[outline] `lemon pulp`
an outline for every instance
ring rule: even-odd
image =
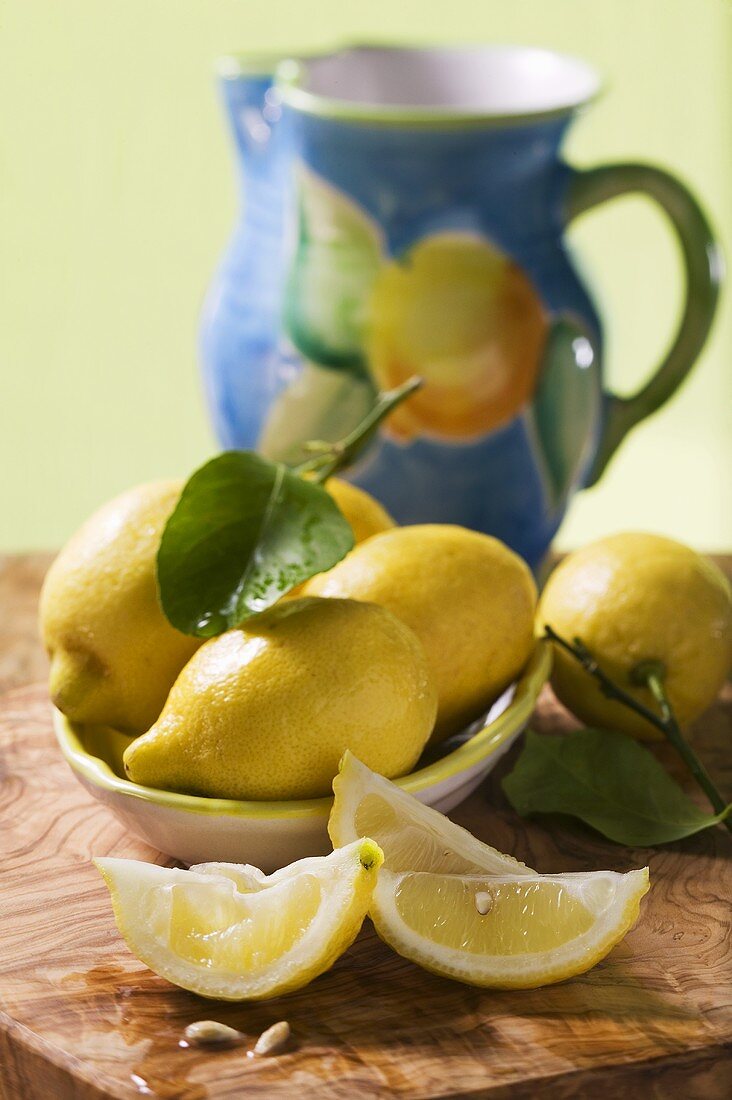
[[[463,877],[421,873],[401,875],[394,889],[396,908],[405,925],[421,935],[430,937],[433,943],[475,954],[508,956],[547,951],[585,933],[593,923],[593,915],[561,882],[548,880],[504,881],[487,877]],[[487,909],[482,914],[478,905]]]
[[[182,959],[213,969],[260,971],[294,948],[314,919],[321,901],[321,891],[317,878],[311,875],[302,875],[291,882],[256,895],[256,903],[248,905],[231,892],[222,895],[215,890],[213,883],[171,886],[169,911],[159,936],[159,944],[167,942],[171,950]]]
[[[452,850],[441,826],[447,820],[440,814],[434,823],[428,819],[418,823],[398,814],[394,807],[384,798],[377,794],[366,794],[357,807],[354,819],[355,832],[359,835],[380,837],[379,843],[385,854],[384,868],[395,873],[418,867],[426,871],[442,872],[447,874],[477,872],[484,870],[480,863]]]
[[[517,860],[476,839],[470,832],[368,768],[348,750],[342,759],[339,772],[333,783],[335,798],[328,825],[329,833],[334,846],[349,844],[362,835],[371,836],[383,851],[385,871],[427,871],[454,874],[533,875],[533,871]]]

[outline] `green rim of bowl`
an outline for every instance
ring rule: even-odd
[[[327,816],[332,806],[332,797],[303,800],[277,801],[245,801],[211,798],[166,791],[139,785],[117,776],[105,761],[88,753],[84,747],[77,728],[59,710],[54,710],[54,729],[62,754],[74,772],[93,786],[114,794],[123,795],[172,809],[207,815],[259,819],[313,818]],[[463,772],[492,755],[527,722],[534,708],[541,688],[548,678],[551,666],[551,649],[546,642],[540,640],[517,683],[513,699],[502,713],[468,740],[437,761],[393,781],[401,789],[414,794]]]

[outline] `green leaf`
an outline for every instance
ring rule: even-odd
[[[720,815],[708,815],[694,804],[657,761],[650,751],[631,738],[615,732],[589,729],[560,736],[538,735],[528,730],[525,745],[513,771],[503,780],[503,788],[513,808],[522,816],[538,813],[559,813],[577,817],[617,843],[633,846],[653,846],[686,837],[723,821],[732,810],[732,804]]]
[[[293,587],[336,564],[355,545],[352,530],[329,494],[318,484],[301,478],[286,467],[250,452],[230,451],[217,456],[192,474],[164,531],[156,560],[161,605],[169,621],[181,632],[207,638],[219,634],[269,607]]]

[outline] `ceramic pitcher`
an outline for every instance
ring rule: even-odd
[[[649,165],[622,163],[578,171],[561,159],[561,144],[573,119],[598,94],[598,76],[585,62],[531,47],[439,48],[354,48],[306,59],[271,62],[229,58],[220,76],[223,97],[234,136],[243,195],[240,219],[205,303],[201,342],[207,393],[219,440],[226,448],[254,448],[283,462],[301,461],[303,441],[341,438],[364,416],[378,392],[419,374],[425,385],[394,413],[347,476],[379,499],[400,523],[454,522],[499,536],[537,567],[561,521],[571,494],[596,480],[628,430],[667,400],[690,370],[710,328],[721,274],[721,257],[700,207],[677,179]],[[670,349],[653,377],[631,398],[619,398],[603,388],[601,327],[598,312],[572,261],[563,235],[569,222],[599,203],[628,192],[644,192],[662,205],[680,242],[687,274],[686,304]]]

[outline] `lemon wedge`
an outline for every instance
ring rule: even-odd
[[[326,856],[301,860],[267,877],[249,865],[206,864],[183,870],[110,857],[94,861],[109,888],[117,926],[133,954],[166,980],[206,997],[234,1001],[273,997],[302,987],[329,968],[356,938],[369,905],[383,855],[372,840],[361,839]]]
[[[541,876],[487,845],[365,767],[348,753],[334,782],[335,800],[328,828],[334,843],[342,843],[367,823],[384,852],[384,861],[372,899],[370,915],[381,938],[402,956],[435,973],[474,985],[493,988],[532,988],[560,981],[587,971],[608,954],[638,919],[640,900],[649,887],[648,868],[622,874],[610,871]]]
[[[334,846],[349,844],[361,836],[373,837],[384,853],[384,870],[393,872],[406,871],[441,872],[451,874],[487,873],[493,875],[536,874],[526,865],[478,840],[467,830],[455,824],[440,812],[422,804],[417,799],[367,767],[348,750],[342,758],[338,774],[333,782],[335,798],[328,825],[329,833]]]
[[[648,888],[648,870],[644,869],[621,874],[609,871],[547,876],[460,876],[419,872],[381,873],[371,913],[379,935],[399,954],[436,973],[474,985],[495,988],[532,988],[558,982],[588,970],[608,954],[630,929],[638,917],[640,900]]]

